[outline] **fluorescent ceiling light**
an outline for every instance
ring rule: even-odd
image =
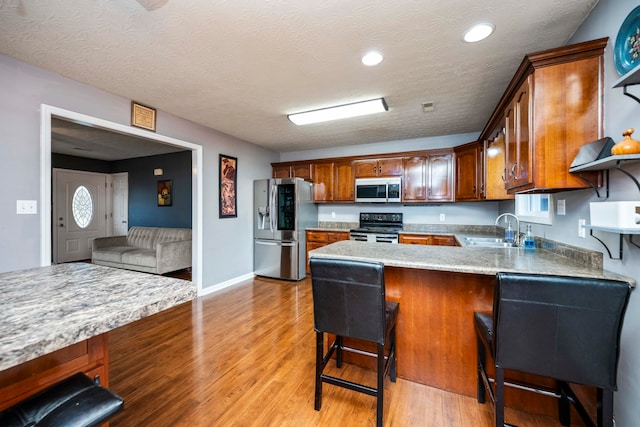
[[[382,54],[376,51],[371,51],[367,53],[361,58],[361,61],[364,65],[369,66],[373,66],[377,65],[382,62],[383,58]]]
[[[387,105],[383,98],[371,100],[321,109],[311,111],[292,114],[288,115],[290,121],[297,125],[302,125],[322,122],[364,115],[388,111]]]
[[[482,23],[475,25],[465,32],[464,37],[464,41],[469,43],[476,42],[483,40],[491,35],[495,28],[492,24],[486,23]]]

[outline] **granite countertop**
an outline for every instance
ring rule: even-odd
[[[0,371],[111,330],[190,300],[196,297],[197,289],[192,282],[183,280],[84,263],[68,263],[0,274]]]
[[[494,248],[462,246],[458,247],[450,246],[400,245],[349,241],[340,241],[309,252],[309,257],[330,258],[357,259],[383,262],[385,266],[434,270],[489,275],[494,275],[498,272],[516,272],[614,279],[625,281],[635,287],[635,280],[602,269],[600,265],[595,267],[582,260],[562,256],[551,250],[539,248],[531,250],[516,247],[512,248]]]

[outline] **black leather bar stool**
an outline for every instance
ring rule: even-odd
[[[385,296],[384,268],[382,263],[332,259],[311,258],[310,263],[314,312],[314,327],[316,334],[315,409],[320,411],[322,403],[322,383],[324,382],[377,397],[377,426],[383,426],[383,397],[385,376],[388,372],[392,382],[396,382],[395,332],[399,303],[386,301]],[[342,362],[342,351],[351,351],[342,344],[342,337],[349,337],[377,343],[377,352],[366,354],[377,358],[377,389],[325,374],[322,372],[335,351],[336,365],[340,369]],[[336,334],[336,339],[325,354],[324,349],[324,333]],[[385,357],[385,344],[388,344],[388,353]]]
[[[617,390],[616,378],[622,325],[630,294],[629,283],[614,280],[513,273],[497,273],[492,314],[474,313],[478,352],[477,401],[484,404],[486,389],[495,407],[495,426],[504,426],[504,386],[515,386],[533,391],[542,391],[533,387],[514,383],[505,383],[504,370],[507,369],[557,379],[559,389],[551,391],[559,400],[559,417],[562,425],[570,426],[570,403],[574,405],[587,425],[595,425],[567,383],[573,383],[596,387],[598,403],[597,426],[613,426],[613,391]],[[486,349],[495,362],[495,393],[492,388],[486,369]]]
[[[0,427],[63,426],[86,427],[98,426],[106,422],[123,408],[124,403],[123,399],[111,391],[101,386],[82,373],[78,373],[47,388],[0,412]]]

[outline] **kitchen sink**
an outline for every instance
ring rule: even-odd
[[[489,237],[464,237],[464,240],[467,246],[485,247],[500,248],[504,248],[515,247],[514,243],[505,242],[503,238]]]

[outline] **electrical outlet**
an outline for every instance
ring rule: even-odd
[[[334,219],[336,218],[336,214],[335,211],[332,211],[331,214],[331,218]]]
[[[442,222],[446,221],[445,220],[445,214],[443,213],[442,212],[439,216],[439,220]]]
[[[557,205],[557,215],[566,215],[566,209],[565,200],[563,199],[561,200],[557,200],[556,207]]]
[[[586,225],[586,220],[584,219],[579,219],[578,222],[578,237],[581,238],[585,238],[586,236],[586,230],[584,226]]]

